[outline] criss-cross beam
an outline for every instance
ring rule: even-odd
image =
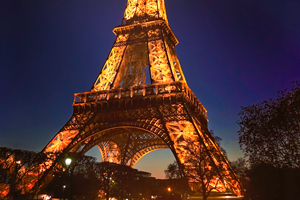
[[[102,161],[106,161],[129,165],[129,166],[133,167],[139,159],[148,153],[155,150],[165,148],[169,148],[164,141],[157,136],[153,134],[151,134],[144,130],[134,128],[124,127],[120,127],[106,132],[106,134],[101,137],[96,136],[91,138],[80,151],[80,154],[85,154],[88,150],[94,146],[98,146],[102,157]]]

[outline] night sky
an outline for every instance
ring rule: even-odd
[[[115,39],[112,29],[116,26],[120,25],[127,0],[28,0],[24,1],[2,0],[0,4],[0,117],[0,146],[37,151],[41,151],[72,115],[73,94],[90,90],[106,59]],[[241,106],[246,106],[276,97],[277,91],[292,87],[292,81],[300,80],[300,1],[271,0],[165,0],[169,24],[179,41],[176,51],[188,84],[208,112],[209,128],[223,139],[222,145],[228,153],[229,161],[244,156],[239,148],[237,132],[239,128],[236,123]],[[175,159],[169,150],[159,150],[145,156],[136,166],[139,169],[152,172],[155,177],[164,178],[163,170]],[[99,152],[94,148],[88,155],[99,156]]]

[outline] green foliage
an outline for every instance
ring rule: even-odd
[[[251,105],[247,107],[242,107],[242,110],[239,114],[241,119],[237,122],[240,127],[239,134],[239,142],[241,148],[249,158],[250,163],[254,165],[262,162],[271,164],[276,167],[283,167],[300,168],[300,90],[299,83],[296,82],[291,90],[286,90],[279,92],[277,99],[271,99],[258,104]]]

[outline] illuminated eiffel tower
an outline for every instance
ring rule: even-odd
[[[182,174],[187,177],[190,170],[196,167],[190,158],[192,154],[202,152],[213,164],[213,170],[218,170],[218,175],[214,180],[221,180],[222,189],[229,188],[238,195],[241,195],[241,187],[230,166],[209,132],[207,126],[206,110],[190,89],[187,84],[175,51],[175,45],[179,42],[169,27],[165,7],[164,0],[128,0],[121,25],[113,29],[116,39],[108,56],[94,84],[89,92],[75,94],[73,106],[74,112],[70,119],[46,146],[43,151],[64,155],[70,152],[74,152],[83,155],[93,147],[98,146],[102,156],[102,160],[127,165],[133,167],[143,156],[152,151],[164,148],[169,148],[179,164]],[[186,148],[191,141],[194,146],[193,153]],[[54,160],[48,167],[45,173],[58,161]],[[187,179],[191,182],[196,180]],[[217,166],[223,165],[221,169]]]

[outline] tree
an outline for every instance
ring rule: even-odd
[[[134,169],[128,166],[109,162],[102,162],[97,164],[97,170],[96,175],[100,183],[100,190],[104,191],[107,200],[113,197],[120,199],[130,199],[134,196],[141,198],[140,194],[145,193],[149,187],[143,180],[144,177],[142,172],[140,172],[136,169]],[[149,194],[146,198],[150,198]],[[143,198],[146,196],[142,196]]]
[[[281,167],[300,168],[300,90],[299,83],[296,82],[291,90],[286,90],[279,92],[277,98],[268,100],[261,103],[251,105],[246,107],[242,107],[242,110],[239,114],[241,119],[237,122],[240,127],[239,134],[239,141],[241,149],[244,151],[246,156],[249,156],[249,160],[252,165],[256,165],[262,162],[271,164],[276,167]]]
[[[209,131],[213,139],[217,144],[225,157],[227,158],[227,152],[226,151],[221,145],[222,138],[216,135],[215,134],[213,130],[211,130]]]
[[[236,174],[238,179],[240,179],[247,176],[247,171],[248,173],[249,168],[245,159],[246,158],[238,158],[236,161],[232,161],[231,164],[231,166],[233,170]]]
[[[247,199],[249,195],[249,192],[251,192],[251,189],[250,182],[248,174],[249,174],[250,167],[245,159],[246,158],[238,158],[237,160],[230,162],[231,164],[232,169],[235,173],[237,178],[246,190],[244,194],[244,199]]]
[[[249,190],[247,197],[250,199],[260,199],[264,200],[265,199],[280,200],[284,199],[293,200],[298,200],[300,193],[299,187],[300,183],[300,169],[282,168],[275,167],[271,164],[267,163],[260,163],[254,166],[251,166],[248,175],[250,179],[250,184],[247,190]]]
[[[184,147],[187,153],[186,161],[189,165],[185,166],[185,170],[187,174],[190,183],[192,181],[191,185],[194,191],[197,191],[202,193],[203,200],[206,200],[212,191],[222,191],[224,188],[223,182],[220,176],[223,171],[226,164],[220,160],[223,160],[222,155],[214,148],[208,148],[203,144],[195,144],[195,141],[186,141],[186,146]],[[213,160],[217,160],[221,161],[217,164]]]
[[[181,178],[181,175],[178,164],[175,160],[174,162],[169,164],[166,170],[164,170],[165,174],[167,179],[176,179]]]
[[[56,170],[52,179],[43,192],[55,197],[69,196],[72,184],[73,191],[72,194],[78,199],[96,199],[101,198],[110,199],[113,197],[119,199],[132,199],[133,197],[140,198],[150,198],[151,188],[154,184],[153,183],[149,184],[147,181],[151,173],[141,172],[128,166],[109,162],[104,162],[98,163],[95,158],[87,156],[80,157],[79,155],[77,162],[74,162],[74,165],[70,165],[73,171],[73,175],[66,173],[66,166],[63,166],[63,159],[61,162],[60,170]],[[74,153],[73,158],[77,155]],[[66,188],[62,188],[65,184]]]
[[[230,188],[238,195],[240,195],[241,189],[231,168],[226,158],[226,152],[221,146],[221,138],[215,135],[211,129],[210,134],[204,134],[205,141],[202,141],[193,137],[181,139],[179,148],[181,157],[180,158],[182,167],[184,167],[184,173],[186,177],[185,183],[188,181],[192,191],[201,193],[204,200],[206,200],[212,191],[217,192],[223,192]],[[168,178],[180,177],[181,173],[180,174],[179,168],[176,162],[170,164],[165,171],[167,179]]]
[[[106,199],[109,200],[109,198],[114,196],[115,191],[113,187],[114,184],[113,175],[116,170],[117,163],[103,162],[98,164],[97,171],[97,177],[100,181],[101,185],[101,189],[105,192],[106,196]]]
[[[69,166],[71,170],[68,170],[64,163],[64,158],[60,162],[62,167],[59,168],[53,172],[53,178],[44,190],[43,192],[49,194],[53,197],[71,197],[72,194],[78,198],[93,199],[97,198],[100,187],[100,182],[97,178],[97,167],[96,158],[88,156],[84,156],[82,157],[75,154],[71,155],[70,154],[66,157],[72,157],[73,165]],[[63,186],[67,186],[64,188]]]
[[[190,192],[190,188],[189,187],[186,179],[182,174],[179,167],[177,162],[175,160],[174,162],[169,164],[166,170],[164,170],[165,174],[166,174],[166,178],[170,180],[170,186],[172,187],[173,191],[177,191],[178,192],[181,197],[182,195],[184,199],[189,192]]]
[[[35,152],[17,149],[12,149],[4,147],[0,147],[0,169],[2,180],[0,186],[1,189],[0,198],[8,198],[9,195],[12,199],[22,198],[26,198],[32,192],[32,188],[34,184],[37,180],[37,172],[40,165],[45,157]]]
[[[136,184],[138,179],[142,177],[138,177],[138,170],[136,169],[131,168],[130,166],[123,165],[117,164],[119,165],[115,165],[115,170],[112,177],[114,182],[114,192],[116,197],[120,199],[126,199],[130,198],[129,194],[133,194],[134,191],[132,190],[137,190]]]

